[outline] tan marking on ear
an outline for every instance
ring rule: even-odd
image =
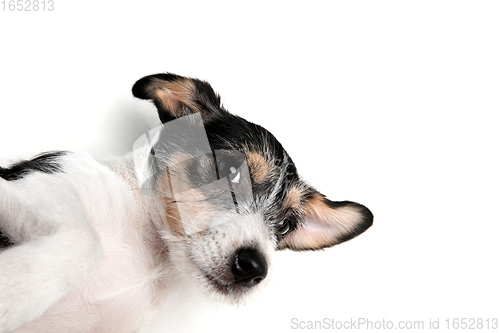
[[[319,220],[324,221],[332,225],[335,225],[338,232],[350,232],[357,224],[362,217],[358,210],[351,206],[346,206],[331,208],[323,201],[324,196],[319,194],[318,194],[311,198],[305,206],[306,215]]]
[[[181,108],[181,103],[180,105],[179,99],[171,90],[165,89],[159,89],[155,91],[156,99],[161,102],[161,103],[166,110],[170,110],[174,115],[178,117],[179,116],[178,112]]]
[[[319,218],[324,221],[327,216],[327,213],[330,208],[324,203],[321,196],[317,194],[316,193],[313,197],[308,200],[304,208],[305,214],[311,217]]]
[[[273,175],[275,171],[273,166],[268,163],[262,154],[252,151],[247,153],[247,161],[250,172],[255,182],[258,184],[264,183],[265,179]]]
[[[188,79],[178,80],[180,81],[167,82],[162,80],[156,79],[153,84],[154,88],[154,94],[157,100],[161,101],[167,110],[169,110],[174,113],[174,115],[178,117],[182,115],[181,112],[184,105],[191,109],[193,112],[197,112],[201,111],[196,103],[194,94],[195,88],[192,82]]]
[[[285,238],[279,246],[281,248],[287,247],[298,250],[318,249],[335,245],[346,234],[350,234],[363,217],[358,210],[351,206],[346,206],[331,208],[323,201],[324,196],[320,194],[316,194],[306,202],[303,208],[304,214],[307,219],[318,221],[319,225],[312,229],[304,226],[300,226],[293,232]],[[323,227],[319,226],[323,223]]]
[[[323,201],[323,197],[320,195],[316,195],[315,197],[311,198],[305,208],[307,214],[312,218],[316,218],[334,225],[340,230],[345,231],[351,231],[362,217],[358,210],[352,206],[347,206],[331,208]]]

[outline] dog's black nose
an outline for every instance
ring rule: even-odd
[[[232,271],[234,278],[234,283],[246,287],[251,287],[262,281],[267,275],[268,269],[267,262],[260,252],[252,248],[242,248],[237,250],[232,267]]]

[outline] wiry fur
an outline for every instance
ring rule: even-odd
[[[68,152],[50,153],[0,170],[0,299],[0,332],[145,332],[149,318],[159,306],[172,280],[178,278],[188,279],[198,289],[238,304],[263,288],[267,280],[249,286],[238,283],[234,274],[235,258],[241,249],[252,249],[271,270],[273,252],[280,249],[305,250],[329,247],[357,236],[371,225],[373,217],[367,207],[351,202],[333,202],[300,179],[290,157],[270,132],[229,113],[220,104],[220,99],[206,82],[170,74],[158,74],[140,79],[132,90],[136,97],[153,100],[158,109],[160,120],[164,122],[195,113],[200,114],[212,150],[228,156],[245,155],[252,196],[238,203],[237,209],[227,209],[206,198],[207,194],[188,181],[185,196],[190,198],[190,203],[165,195],[171,180],[164,163],[155,164],[154,154],[160,135],[153,135],[147,143],[133,154],[102,164],[85,154]],[[194,169],[202,175],[209,170],[203,163],[193,166],[188,162],[179,162],[178,176],[188,179]],[[146,194],[145,183],[149,185],[151,192]]]

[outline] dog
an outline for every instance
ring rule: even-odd
[[[64,151],[48,152],[0,169],[0,332],[144,332],[152,315],[162,302],[171,281],[181,278],[191,282],[196,289],[239,305],[264,287],[274,251],[286,249],[301,251],[327,248],[358,236],[372,225],[373,215],[365,206],[349,201],[334,202],[301,179],[291,158],[272,134],[265,129],[228,112],[221,104],[220,97],[207,82],[168,73],[145,76],[134,84],[132,90],[134,97],[154,102],[162,125],[139,138],[132,153],[122,158],[99,163],[88,154]]]

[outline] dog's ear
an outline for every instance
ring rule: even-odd
[[[349,240],[359,235],[369,228],[373,222],[373,216],[369,209],[362,205],[352,202],[347,201],[335,202],[329,200],[319,192],[315,192],[305,201],[303,219],[296,229],[287,234],[280,244],[280,249],[289,248],[293,250],[315,250],[332,246]]]
[[[157,108],[160,120],[162,123],[197,112],[200,113],[204,120],[221,111],[220,97],[207,82],[196,79],[188,78],[169,73],[162,73],[148,76],[142,78],[135,83],[132,89],[133,95],[138,98],[153,101]]]

